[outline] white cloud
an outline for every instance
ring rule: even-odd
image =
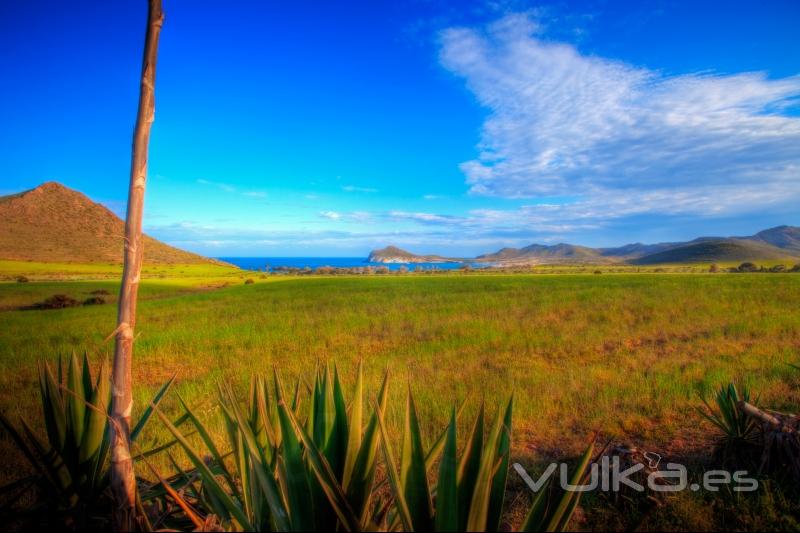
[[[341,187],[342,190],[346,192],[374,193],[378,192],[377,189],[350,185],[346,185]]]
[[[324,211],[320,212],[320,217],[325,218],[331,220],[339,220],[343,217],[340,213],[333,211]]]
[[[800,200],[800,118],[785,113],[800,98],[800,76],[770,80],[763,72],[722,75],[704,73],[672,76],[600,57],[583,55],[572,45],[547,41],[537,35],[538,25],[526,15],[509,15],[484,29],[452,28],[441,33],[441,62],[446,68],[465,79],[468,88],[490,112],[482,127],[478,158],[461,164],[472,194],[511,198],[570,196],[577,201],[548,209],[541,206],[527,210],[535,218],[550,222],[560,216],[575,219],[604,219],[651,213],[710,215],[762,210],[772,205],[783,205]]]
[[[367,220],[371,217],[370,213],[363,211],[356,211],[344,213],[335,211],[329,211],[323,211],[319,213],[320,217],[336,221],[363,222]]]

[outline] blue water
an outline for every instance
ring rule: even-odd
[[[345,268],[374,266],[375,267],[384,266],[392,270],[398,270],[401,266],[405,266],[410,270],[414,270],[418,265],[427,270],[431,269],[448,270],[461,268],[464,263],[378,263],[368,262],[364,257],[219,257],[218,259],[230,263],[247,270],[273,270],[279,267],[314,268],[325,266]],[[478,267],[487,265],[471,265]]]

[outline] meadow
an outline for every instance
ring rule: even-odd
[[[707,453],[714,433],[696,412],[700,393],[739,378],[759,393],[759,404],[780,410],[794,410],[800,401],[799,373],[787,363],[800,362],[800,276],[793,274],[624,273],[610,274],[469,274],[339,277],[256,277],[254,284],[244,285],[242,272],[218,271],[189,276],[151,274],[142,284],[134,368],[136,408],[141,410],[160,384],[177,373],[176,389],[216,431],[221,431],[215,410],[216,382],[228,378],[244,391],[252,375],[278,369],[288,379],[309,375],[320,362],[333,361],[349,386],[357,363],[363,360],[369,392],[374,395],[385,368],[392,373],[390,424],[399,428],[406,385],[412,389],[420,412],[423,435],[431,440],[446,423],[451,405],[465,400],[469,420],[484,399],[492,413],[512,392],[515,396],[513,460],[534,466],[550,460],[575,457],[595,431],[604,439],[630,443],[688,463]],[[107,341],[115,322],[115,280],[0,282],[0,407],[10,417],[38,418],[35,362],[41,359],[56,361],[59,355],[86,351],[97,362],[113,352],[113,341]],[[63,293],[79,298],[103,288],[112,294],[108,304],[57,310],[17,310],[49,295]],[[657,524],[663,528],[682,513],[702,530],[719,527],[719,521],[700,511],[704,503],[696,498],[684,501]],[[146,440],[148,445],[166,441],[166,430],[152,423]],[[0,478],[9,479],[17,466],[4,459]],[[744,510],[735,525],[753,526]],[[10,443],[0,440],[0,453],[10,453]],[[784,516],[772,526],[797,524]],[[176,402],[170,399],[164,408],[177,412]]]

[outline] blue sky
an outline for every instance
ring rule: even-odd
[[[800,41],[795,35],[800,21],[800,2],[460,2],[430,1],[341,3],[324,2],[216,2],[164,0],[166,15],[159,56],[156,113],[151,144],[145,227],[152,236],[206,255],[297,256],[356,256],[390,243],[418,252],[472,255],[510,246],[563,241],[596,246],[750,233],[777,224],[800,224]],[[82,191],[121,214],[125,201],[145,17],[145,2],[30,2],[0,2],[0,64],[5,80],[0,86],[0,193],[16,192],[53,179]]]

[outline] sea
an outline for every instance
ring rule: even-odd
[[[217,259],[230,263],[246,270],[272,271],[280,267],[292,267],[301,269],[308,267],[313,270],[318,267],[333,267],[342,268],[365,267],[370,266],[375,267],[386,266],[392,271],[397,270],[404,266],[411,270],[419,266],[426,270],[452,270],[461,268],[466,264],[475,268],[486,267],[486,264],[462,263],[458,262],[450,263],[382,263],[370,262],[362,257],[218,257]]]

